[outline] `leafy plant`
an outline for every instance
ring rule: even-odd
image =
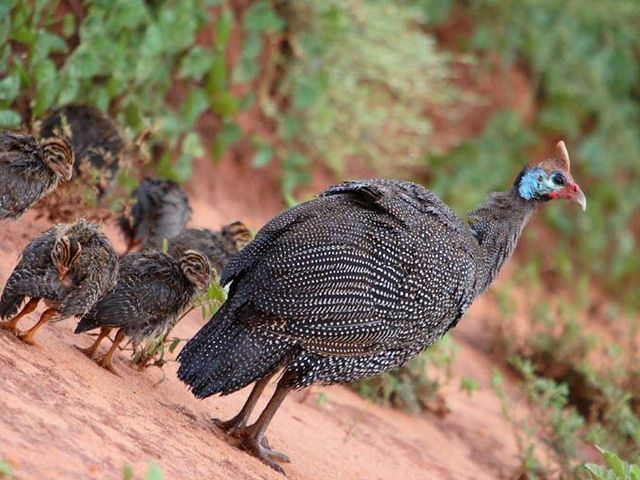
[[[379,0],[364,2],[330,0],[322,2],[304,0],[288,3],[280,10],[287,22],[286,47],[283,65],[284,74],[277,84],[276,95],[264,107],[278,122],[282,154],[283,190],[287,195],[299,184],[306,181],[311,160],[323,162],[339,175],[343,174],[350,163],[358,159],[378,171],[390,171],[388,159],[394,158],[394,168],[412,166],[431,146],[431,122],[424,113],[427,106],[442,105],[449,94],[446,79],[448,72],[447,57],[436,50],[433,39],[419,29],[421,13],[410,4]]]
[[[10,464],[8,460],[4,458],[0,459],[0,479],[5,479],[9,480],[14,478],[13,472]]]
[[[615,454],[599,447],[597,447],[603,457],[605,464],[604,466],[591,463],[587,463],[585,467],[589,472],[594,480],[640,480],[640,466],[636,464],[630,464],[622,460]]]

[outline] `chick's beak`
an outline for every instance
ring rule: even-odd
[[[58,270],[58,276],[60,281],[64,280],[69,271],[70,270],[66,267],[60,267]]]

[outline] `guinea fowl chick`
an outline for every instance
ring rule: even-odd
[[[68,139],[72,146],[77,159],[74,168],[74,175],[96,182],[99,196],[103,195],[116,176],[119,169],[120,156],[124,148],[124,142],[114,122],[102,111],[92,106],[73,104],[69,104],[50,112],[42,122],[40,129],[40,135],[44,137],[55,136],[64,137]],[[97,180],[91,174],[90,169],[98,173]]]
[[[114,328],[118,329],[110,349],[102,358],[98,364],[116,374],[112,362],[113,353],[126,336],[130,338],[135,349],[143,340],[161,335],[168,329],[172,328],[183,311],[190,306],[198,292],[208,288],[211,273],[209,262],[203,254],[194,250],[188,250],[177,260],[162,252],[154,250],[149,250],[129,254],[121,259],[119,276],[116,287],[102,298],[81,320],[74,333],[80,333],[100,328],[99,336],[91,346],[80,350],[92,359],[100,343]]]
[[[27,343],[34,344],[33,338],[37,330],[48,321],[57,321],[70,317],[81,317],[109,290],[116,285],[118,266],[118,258],[108,239],[96,224],[82,219],[72,224],[59,224],[55,225],[31,241],[23,251],[21,258],[8,280],[0,298],[0,319],[13,318],[0,324],[1,328],[17,333],[17,324],[21,318],[35,310],[40,300],[44,300],[48,308],[32,328],[18,336]],[[30,299],[20,312],[16,314],[26,297]]]
[[[72,147],[65,139],[56,137],[37,140],[31,135],[9,131],[0,133],[0,219],[11,218],[18,218],[35,203],[57,187],[61,182],[65,182],[70,180],[74,163],[74,153]]]
[[[145,178],[141,183],[132,193],[134,203],[129,212],[125,211],[118,219],[118,223],[127,243],[127,253],[138,245],[141,249],[150,248],[161,248],[164,240],[173,238],[183,230],[192,213],[186,192],[173,181],[155,178]]]
[[[180,352],[178,377],[189,386],[196,397],[203,398],[215,394],[229,394],[256,382],[244,406],[234,418],[217,424],[225,431],[240,438],[240,446],[279,472],[283,470],[275,461],[286,461],[285,455],[270,448],[264,433],[288,392],[318,383],[327,384],[350,382],[402,366],[454,327],[474,300],[488,288],[512,253],[523,229],[539,205],[555,199],[566,198],[586,207],[586,198],[571,176],[567,149],[561,141],[556,156],[520,173],[510,189],[490,195],[485,204],[469,214],[469,222],[464,221],[430,191],[417,184],[387,178],[347,182],[331,187],[314,199],[287,210],[265,225],[250,244],[235,256],[222,272],[221,285],[231,284],[227,300]],[[272,397],[253,425],[246,424],[268,381],[279,371],[283,371]]]
[[[169,247],[168,252],[173,258],[178,258],[187,250],[191,249],[199,251],[206,255],[212,267],[216,272],[219,275],[232,257],[235,254],[243,248],[252,238],[252,234],[242,222],[237,221],[224,226],[219,232],[214,232],[208,229],[186,229],[169,241]]]

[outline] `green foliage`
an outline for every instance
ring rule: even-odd
[[[286,103],[285,113],[275,115],[279,122],[279,132],[284,142],[283,191],[288,194],[298,184],[308,179],[300,173],[308,170],[310,158],[325,161],[338,174],[342,174],[349,163],[357,157],[376,170],[383,170],[391,157],[400,168],[412,165],[428,151],[431,141],[431,124],[424,112],[427,106],[442,105],[449,92],[445,79],[448,73],[447,56],[437,52],[432,38],[418,28],[422,14],[410,4],[378,0],[363,2],[330,0],[322,2],[302,0],[289,3],[284,14],[288,24],[287,38],[291,51],[283,66],[286,74],[279,84],[274,106],[267,105],[265,110],[276,112]]]
[[[571,169],[585,191],[589,202],[586,214],[569,215],[566,207],[546,208],[544,214],[546,222],[558,233],[552,250],[543,242],[529,255],[541,255],[547,268],[556,270],[568,280],[584,272],[604,283],[616,297],[637,309],[640,299],[633,291],[640,269],[637,232],[633,228],[633,221],[640,211],[640,58],[640,37],[636,34],[640,17],[640,3],[634,0],[565,2],[560,0],[508,2],[489,0],[466,2],[421,0],[426,19],[445,19],[447,11],[457,4],[475,27],[467,45],[468,53],[482,52],[476,57],[478,70],[494,68],[495,53],[501,59],[502,67],[525,66],[538,104],[532,120],[526,125],[513,114],[497,113],[480,137],[466,141],[436,163],[431,155],[428,162],[439,191],[444,193],[455,207],[466,208],[474,204],[471,197],[485,190],[485,186],[503,188],[526,160],[518,156],[530,145],[540,145],[547,139],[565,138],[574,161]]]
[[[144,476],[144,480],[162,480],[165,478],[161,468],[153,461],[149,461],[148,465],[147,470]],[[134,470],[130,464],[125,464],[122,469],[122,480],[133,480],[134,476]]]
[[[0,459],[0,479],[4,479],[8,480],[14,478],[13,472],[10,464],[8,460],[4,458]]]
[[[445,336],[443,339],[399,369],[388,372],[378,376],[361,380],[352,384],[352,388],[365,398],[384,405],[400,408],[415,413],[425,409],[430,409],[442,414],[448,411],[444,401],[438,394],[439,387],[450,380],[450,368],[454,360],[457,347],[449,336]],[[439,372],[435,374],[434,370]]]
[[[149,2],[142,0],[88,0],[83,4],[87,14],[79,18],[70,13],[59,15],[63,5],[56,0],[37,1],[35,9],[30,2],[10,2],[2,6],[10,12],[0,20],[0,39],[6,40],[0,50],[0,127],[18,127],[21,122],[30,123],[41,116],[47,109],[69,103],[88,103],[116,115],[120,124],[135,135],[147,130],[152,132],[152,142],[162,143],[165,151],[160,159],[159,174],[183,182],[191,176],[193,159],[205,154],[199,135],[192,132],[200,116],[208,109],[223,118],[235,114],[237,101],[229,92],[229,77],[224,58],[232,14],[226,7],[222,9],[216,31],[215,46],[204,46],[196,44],[196,37],[210,21],[207,6],[217,3],[206,0],[184,0]],[[171,96],[179,97],[181,101],[170,100]]]
[[[636,464],[630,464],[622,460],[614,453],[598,447],[598,449],[602,455],[606,466],[589,463],[584,466],[590,473],[594,480],[640,480],[640,466]]]

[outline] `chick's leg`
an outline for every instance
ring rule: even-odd
[[[104,368],[117,375],[119,375],[113,366],[112,362],[112,358],[117,348],[124,338],[125,334],[122,328],[120,328],[117,333],[109,350],[100,361],[99,364]]]
[[[77,346],[75,347],[90,358],[93,359],[99,345],[104,338],[108,336],[112,329],[113,328],[107,327],[103,327],[94,343],[90,347],[82,348]]]
[[[19,334],[18,337],[19,338],[26,343],[33,345],[36,343],[33,338],[36,332],[58,312],[55,308],[51,308],[44,311],[37,323],[27,331]]]
[[[0,322],[0,328],[8,330],[15,334],[18,332],[17,325],[20,319],[24,316],[34,311],[39,303],[40,298],[31,298],[19,313],[9,320],[5,322]]]

